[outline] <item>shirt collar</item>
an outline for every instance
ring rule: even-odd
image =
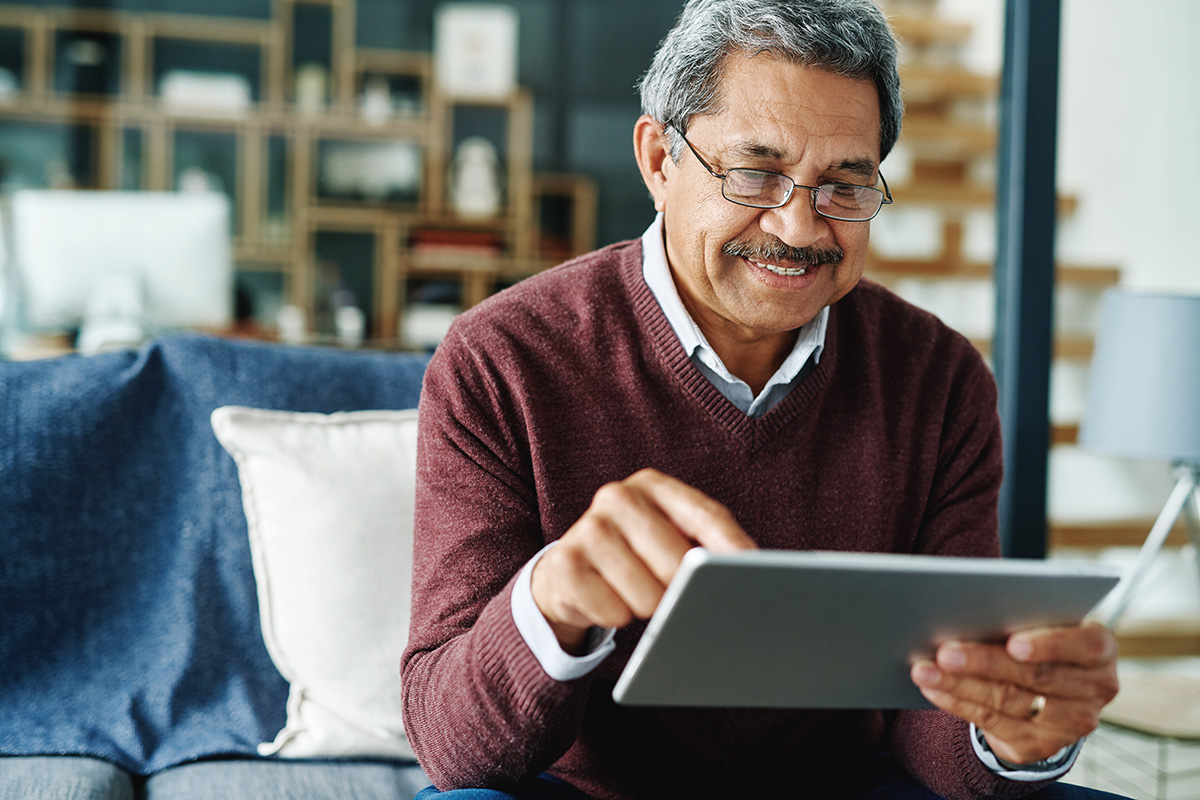
[[[729,372],[687,311],[680,298],[668,265],[663,232],[663,215],[660,211],[642,237],[643,276],[688,356],[701,361],[723,379],[732,384],[746,384]],[[801,328],[793,349],[761,392],[759,397],[767,395],[769,389],[778,384],[787,384],[795,379],[811,356],[816,364],[823,350],[830,308],[824,307],[814,319]]]

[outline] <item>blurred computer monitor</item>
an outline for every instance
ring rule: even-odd
[[[19,190],[10,196],[11,262],[19,328],[30,334],[79,333],[81,340],[90,325],[93,333],[104,327],[103,336],[145,338],[166,330],[186,328],[228,328],[233,316],[233,272],[230,238],[230,208],[227,196],[213,192],[189,193],[93,191]]]

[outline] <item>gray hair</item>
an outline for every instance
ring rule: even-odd
[[[672,157],[678,162],[683,144],[676,131],[686,133],[689,121],[695,114],[718,113],[722,107],[721,84],[726,55],[737,52],[770,52],[798,64],[824,69],[847,77],[872,81],[878,92],[881,118],[880,145],[881,158],[889,154],[899,135],[903,110],[897,65],[897,44],[885,17],[870,0],[689,0],[675,25],[661,43],[651,65],[639,84],[643,112],[667,125]]]

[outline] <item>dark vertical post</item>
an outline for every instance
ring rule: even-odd
[[[999,405],[1004,438],[1005,479],[1000,498],[1000,535],[1005,556],[1038,559],[1046,555],[1046,511],[1049,433],[1049,380],[1052,354],[1056,207],[1056,154],[1060,0],[1007,0],[1000,124],[997,199],[998,254],[995,275],[997,313],[993,355],[999,387]]]

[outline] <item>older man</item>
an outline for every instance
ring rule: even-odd
[[[641,240],[619,243],[542,274],[486,302],[457,321],[430,366],[422,400],[413,621],[404,666],[406,730],[436,787],[453,796],[645,798],[708,796],[902,797],[1085,796],[1052,780],[1064,773],[1116,687],[1114,641],[1099,625],[1021,632],[1002,645],[951,643],[913,669],[913,680],[940,711],[770,711],[625,708],[610,698],[615,680],[686,550],[697,545],[723,550],[759,547],[995,556],[1001,459],[994,380],[964,337],[862,278],[871,220],[892,199],[878,167],[898,136],[901,112],[894,40],[879,10],[865,0],[692,0],[664,42],[642,84],[643,111],[634,131],[635,157],[658,214]]]

